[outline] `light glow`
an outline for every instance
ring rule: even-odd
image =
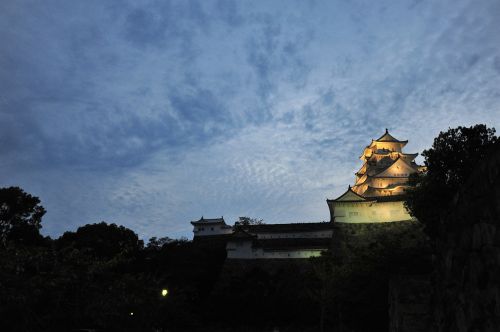
[[[162,289],[161,294],[163,297],[167,296],[168,294],[168,290],[166,289]]]

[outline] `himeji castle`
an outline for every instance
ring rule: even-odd
[[[425,167],[416,164],[414,160],[418,153],[403,153],[403,147],[409,142],[396,139],[387,130],[380,138],[371,141],[369,145],[365,147],[360,158],[364,163],[355,174],[355,182],[353,187],[349,186],[346,192],[335,199],[327,200],[332,222],[386,222],[412,219],[404,206],[405,190],[409,186],[408,181],[411,174],[424,171]]]
[[[408,182],[411,174],[425,171],[425,167],[418,165],[414,161],[418,153],[404,153],[403,148],[409,142],[399,140],[392,136],[386,128],[385,133],[365,147],[360,158],[364,163],[355,174],[355,181],[353,187],[349,185],[347,191],[335,199],[326,199],[330,212],[330,221],[318,223],[299,223],[248,225],[241,225],[237,223],[233,226],[227,225],[223,218],[211,219],[202,218],[191,222],[194,227],[194,239],[225,239],[228,259],[290,259],[314,257],[331,248],[335,223],[374,223],[404,221],[412,219],[404,205],[405,191],[409,186]]]

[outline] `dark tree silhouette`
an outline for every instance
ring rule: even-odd
[[[165,245],[170,243],[174,241],[174,240],[168,237],[163,237],[159,238],[155,237],[151,237],[153,238],[150,238],[148,243],[146,247],[149,249],[160,249]]]
[[[457,127],[441,133],[435,138],[432,148],[424,150],[422,154],[425,158],[426,173],[414,174],[409,178],[413,188],[408,190],[408,196],[406,205],[411,214],[424,224],[427,232],[431,237],[435,236],[439,226],[440,216],[447,208],[460,187],[467,179],[479,161],[485,158],[491,150],[493,145],[498,144],[499,140],[495,135],[495,129],[482,124],[469,127]]]
[[[254,218],[243,216],[244,217],[239,217],[239,219],[237,222],[238,225],[245,225],[243,226],[252,225],[257,225],[264,224],[264,223],[263,219]]]
[[[60,248],[67,247],[72,247],[80,250],[84,250],[93,257],[104,259],[110,259],[118,255],[129,255],[137,252],[143,248],[143,241],[139,239],[137,234],[131,230],[123,226],[119,226],[113,223],[108,225],[105,221],[100,223],[90,224],[78,228],[76,232],[66,232],[56,241],[56,245]]]
[[[12,241],[27,244],[32,244],[39,243],[43,238],[38,231],[41,227],[42,218],[46,211],[40,203],[40,199],[25,192],[20,187],[9,187],[7,188],[0,188],[0,238],[1,244],[5,246],[8,241]]]

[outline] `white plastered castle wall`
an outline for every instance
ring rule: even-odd
[[[406,220],[412,219],[405,207],[403,201],[385,202],[344,202],[340,201],[329,203],[333,205],[333,216],[335,222],[356,223],[379,222],[388,222]]]
[[[194,236],[203,236],[218,235],[231,234],[233,231],[231,226],[218,224],[199,224],[195,225],[193,230]]]
[[[311,249],[271,250],[265,250],[261,248],[252,248],[252,240],[247,241],[229,241],[226,247],[228,259],[295,259],[315,257],[319,257],[325,249]]]
[[[260,233],[256,234],[258,239],[267,239],[290,238],[331,238],[332,236],[333,231],[331,230],[323,230],[319,231],[296,232],[290,233],[289,232],[283,233]]]

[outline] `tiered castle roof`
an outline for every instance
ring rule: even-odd
[[[360,158],[364,162],[361,168],[355,173],[356,177],[354,186],[348,190],[364,198],[375,198],[387,196],[399,196],[404,195],[404,191],[408,186],[408,181],[410,174],[423,170],[423,167],[416,164],[414,160],[418,155],[418,153],[405,153],[401,150],[407,144],[407,140],[401,141],[392,136],[387,129],[383,135],[366,146]],[[336,200],[339,200],[343,195]]]

